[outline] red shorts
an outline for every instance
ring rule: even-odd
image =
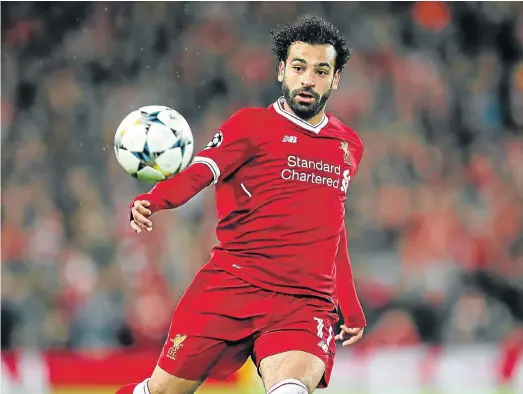
[[[239,369],[251,355],[257,368],[263,358],[286,351],[295,350],[303,351],[317,356],[325,362],[325,373],[318,387],[327,387],[332,369],[336,347],[333,328],[338,319],[334,305],[325,300],[309,297],[289,295],[265,290],[254,286],[234,276],[210,262],[199,271],[179,303],[173,315],[168,336],[157,365],[174,376],[188,380],[203,380],[208,377],[218,379],[224,379]]]

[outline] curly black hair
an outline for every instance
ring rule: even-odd
[[[272,46],[271,51],[276,57],[278,62],[287,60],[289,48],[294,43],[299,41],[314,45],[318,45],[331,44],[335,49],[337,54],[335,64],[335,71],[339,70],[342,71],[345,65],[351,56],[352,50],[347,47],[347,42],[341,35],[338,29],[329,22],[319,17],[305,15],[300,17],[295,21],[289,24],[283,26],[277,30],[271,30],[272,40]]]

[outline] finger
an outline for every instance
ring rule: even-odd
[[[152,214],[150,210],[141,205],[138,205],[136,208],[138,212],[139,212],[143,215],[147,217],[151,215]]]
[[[141,233],[141,230],[139,226],[133,221],[132,222],[131,220],[130,225],[134,232],[138,233],[137,234]]]
[[[135,202],[134,208],[140,213],[145,216],[147,217],[151,215],[152,214],[150,210],[141,205],[141,202]]]
[[[138,211],[136,208],[132,208],[131,212],[132,214],[132,219],[138,223],[142,223],[142,224],[146,225],[147,221],[148,222],[150,221],[144,216],[140,213]]]
[[[340,341],[344,339],[344,337],[343,332],[341,332],[335,336],[335,340]]]
[[[138,213],[133,211],[132,214],[133,212],[132,222],[134,222],[139,228],[144,230],[147,229],[147,226],[145,222],[148,221],[148,220]]]
[[[152,222],[139,212],[136,210],[138,209],[133,207],[132,211],[132,215],[135,222],[140,223],[148,227],[152,227]]]
[[[352,345],[360,341],[362,337],[363,336],[357,335],[352,337],[346,341],[343,342],[342,345],[344,347]]]
[[[138,221],[134,220],[133,222],[142,230],[147,230],[148,227],[144,224]]]
[[[141,200],[140,203],[141,201],[141,205],[143,205],[145,207],[150,207],[150,202],[147,200]]]
[[[350,328],[345,326],[341,326],[342,330],[347,333],[351,335],[356,335],[363,329],[361,328]]]
[[[142,229],[149,231],[147,232],[152,232],[153,228],[152,227],[148,227],[141,223],[139,222],[133,221],[131,222],[131,226],[137,233],[141,233]],[[137,229],[138,231],[135,230]]]

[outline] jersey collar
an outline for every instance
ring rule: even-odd
[[[305,129],[313,132],[317,134],[321,131],[322,128],[326,126],[328,122],[328,118],[325,114],[321,121],[316,125],[314,125],[285,110],[283,104],[285,99],[282,95],[273,105],[275,111],[280,115],[286,118],[294,123],[299,126]]]

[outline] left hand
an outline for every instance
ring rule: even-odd
[[[342,344],[343,347],[348,346],[354,344],[358,342],[362,339],[364,328],[350,328],[342,324],[341,328],[341,332],[335,336],[336,341],[337,340],[343,341]]]

